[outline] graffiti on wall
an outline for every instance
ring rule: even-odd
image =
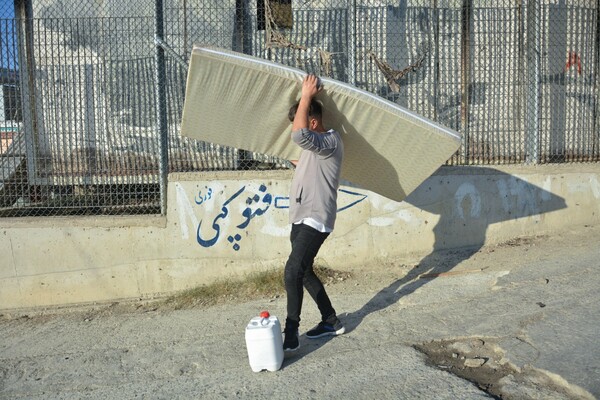
[[[195,203],[198,205],[200,205],[209,200],[212,198],[212,188],[208,188],[208,189],[204,195],[203,196],[202,190],[198,191],[198,195],[195,198]]]
[[[196,229],[196,240],[199,245],[206,248],[215,246],[223,238],[236,251],[240,251],[242,239],[247,235],[246,230],[256,218],[263,217],[261,232],[278,236],[283,236],[289,233],[289,229],[279,226],[275,218],[266,218],[272,209],[289,209],[289,197],[269,192],[268,187],[264,184],[246,184],[238,188],[230,195],[225,195],[226,189],[222,184],[216,182],[210,187],[205,187],[195,193],[193,203],[189,201],[186,191],[179,183],[175,183],[180,224],[183,239],[189,239],[190,228],[188,222]],[[338,189],[343,195],[337,213],[348,210],[366,199],[368,195],[344,189]],[[202,215],[199,219],[196,215]]]
[[[272,195],[266,191],[267,189],[265,185],[260,185],[258,190],[263,195],[257,194],[251,195],[246,197],[245,202],[246,206],[241,213],[242,218],[242,222],[236,225],[235,228],[241,230],[245,229],[255,217],[263,215],[270,207],[273,199]],[[203,220],[200,220],[197,229],[197,241],[203,247],[211,247],[218,241],[222,228],[222,220],[226,219],[230,213],[230,204],[246,191],[246,186],[243,186],[238,190],[224,202],[221,208],[221,212],[216,216],[212,222],[210,231],[207,237],[202,233],[202,226]],[[237,251],[240,249],[239,241],[243,237],[238,233],[230,235],[226,239],[233,244],[233,249]]]
[[[338,213],[354,212],[343,217],[344,222],[337,231],[340,236],[355,231],[360,225],[366,225],[365,229],[389,229],[420,233],[431,229],[439,243],[449,243],[457,235],[467,236],[478,242],[484,237],[488,226],[500,222],[524,218],[536,223],[543,221],[545,213],[566,207],[564,200],[552,193],[555,178],[549,176],[539,182],[539,187],[519,177],[488,168],[477,168],[481,175],[466,174],[453,177],[435,176],[427,180],[402,202],[396,202],[381,196],[364,194],[358,189],[340,188],[338,194]],[[264,243],[266,237],[283,238],[289,235],[290,227],[288,219],[289,197],[278,192],[279,185],[268,183],[219,182],[215,180],[206,186],[193,189],[175,182],[178,213],[182,238],[186,240],[195,240],[197,246],[203,249],[222,247],[227,250],[239,251],[253,243]],[[567,185],[570,192],[591,191],[600,199],[600,182],[593,176]],[[368,205],[354,208],[361,203]]]

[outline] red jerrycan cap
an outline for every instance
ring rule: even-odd
[[[258,315],[262,318],[268,318],[270,317],[270,313],[267,311],[263,311]]]

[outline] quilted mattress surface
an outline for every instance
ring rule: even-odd
[[[291,160],[299,159],[300,148],[290,140],[291,124],[286,116],[290,106],[299,100],[304,71],[265,60],[225,50],[196,46],[192,53],[188,72],[181,130],[182,136]],[[371,93],[333,79],[321,78],[324,88],[316,98],[324,104],[324,127],[336,129],[344,140],[345,154],[341,177],[357,186],[400,202],[428,177],[459,148],[460,134]]]

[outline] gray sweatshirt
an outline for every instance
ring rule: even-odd
[[[303,149],[292,181],[290,195],[290,223],[294,223],[306,218],[312,218],[321,223],[332,230],[335,223],[337,207],[337,193],[339,185],[344,148],[340,134],[334,130],[330,130],[325,133],[318,133],[304,128],[291,133],[292,140]]]

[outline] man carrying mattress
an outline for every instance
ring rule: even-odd
[[[289,214],[292,227],[290,238],[292,250],[285,267],[285,285],[287,296],[287,316],[284,331],[284,351],[296,351],[299,347],[298,333],[304,288],[308,291],[320,310],[322,321],[315,327],[307,332],[306,336],[311,339],[329,335],[338,335],[344,333],[345,329],[337,316],[323,285],[313,270],[313,262],[322,244],[333,230],[336,217],[337,203],[337,194],[344,149],[340,134],[334,130],[326,130],[323,125],[321,104],[314,99],[321,89],[318,78],[312,74],[304,78],[300,101],[290,108],[288,117],[292,123],[292,139],[302,150],[291,185]]]

